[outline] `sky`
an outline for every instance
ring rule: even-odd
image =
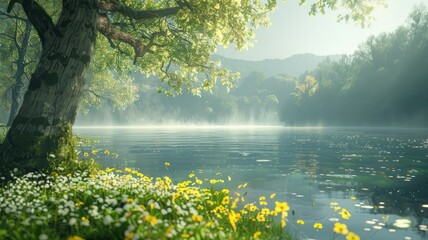
[[[386,0],[388,8],[378,8],[374,13],[375,18],[370,27],[362,28],[354,22],[342,22],[338,23],[336,20],[337,13],[331,11],[324,15],[308,16],[309,6],[299,6],[296,0],[289,0],[284,4],[280,5],[275,12],[271,14],[272,25],[267,29],[260,29],[256,30],[256,42],[253,47],[243,51],[236,51],[233,46],[226,49],[219,47],[217,53],[223,56],[237,59],[252,60],[275,59],[283,59],[296,54],[307,53],[312,53],[318,55],[345,54],[352,54],[358,47],[362,43],[369,37],[384,32],[392,32],[399,26],[404,24],[409,14],[415,6],[422,3],[428,7],[428,0]]]

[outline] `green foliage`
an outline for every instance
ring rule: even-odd
[[[308,2],[310,2],[310,14],[315,15],[319,13],[325,14],[325,12],[329,9],[335,10],[340,9],[345,9],[345,12],[341,13],[338,13],[337,18],[338,21],[347,21],[351,20],[359,24],[363,27],[367,26],[374,19],[373,15],[373,11],[377,8],[381,7],[385,7],[386,5],[384,0],[313,0]],[[307,0],[300,0],[298,4],[303,5],[307,3]]]
[[[302,75],[302,79],[296,86],[296,90],[305,89],[302,84],[306,76],[311,75],[319,84],[319,90],[311,95],[307,94],[296,94],[297,98],[285,105],[281,118],[287,123],[301,125],[322,123],[330,125],[402,125],[427,126],[428,110],[426,103],[428,99],[425,90],[428,86],[427,75],[427,69],[424,65],[428,59],[428,9],[423,5],[419,5],[410,15],[406,25],[400,27],[392,33],[385,33],[368,38],[352,55],[343,57],[340,61],[333,61],[327,60],[319,64],[315,70]],[[300,106],[294,105],[299,100]]]

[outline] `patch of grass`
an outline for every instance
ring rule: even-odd
[[[0,189],[0,239],[157,239],[291,239],[284,231],[289,208],[286,202],[275,201],[273,194],[270,198],[262,197],[259,203],[245,203],[244,193],[234,192],[222,187],[222,179],[203,180],[194,174],[190,174],[188,180],[175,184],[169,177],[151,178],[135,170],[130,169],[120,170],[108,168],[94,173],[86,171],[77,171],[73,174],[61,175],[55,172],[50,176],[32,173],[18,178]],[[245,183],[239,190],[244,191]]]

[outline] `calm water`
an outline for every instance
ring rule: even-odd
[[[182,128],[146,128],[76,128],[75,133],[86,136],[97,136],[102,141],[95,147],[100,150],[107,149],[118,154],[118,157],[99,155],[99,160],[104,166],[129,167],[137,168],[147,175],[154,177],[168,175],[179,181],[186,179],[189,173],[194,172],[201,177],[226,179],[230,175],[233,179],[231,183],[227,182],[227,187],[236,188],[238,184],[248,182],[247,201],[258,201],[257,196],[277,193],[276,200],[286,200],[296,215],[290,214],[288,228],[302,239],[331,239],[334,218],[341,218],[329,205],[333,201],[348,209],[352,215],[350,220],[340,220],[348,225],[349,229],[359,234],[362,239],[427,239],[428,211],[428,129],[400,129],[286,128],[279,127],[247,128],[236,127],[228,128],[215,127],[211,128],[186,127]],[[324,230],[315,231],[311,226],[316,222],[323,222]],[[304,219],[306,224],[299,227],[294,223],[298,219]],[[167,160],[172,165],[167,169],[164,164]]]

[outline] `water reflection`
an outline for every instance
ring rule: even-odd
[[[363,239],[426,239],[428,202],[428,130],[390,129],[289,129],[285,128],[233,129],[194,129],[188,128],[180,129],[144,129],[77,129],[78,133],[101,137],[100,149],[109,149],[120,154],[118,158],[107,157],[101,160],[105,166],[136,167],[150,176],[170,175],[178,180],[184,180],[191,171],[207,178],[226,178],[232,175],[235,184],[247,182],[249,186],[247,200],[257,202],[257,196],[277,193],[277,198],[287,199],[295,214],[290,216],[290,223],[294,223],[296,219],[304,219],[307,224],[297,227],[289,223],[289,230],[298,229],[296,234],[315,239],[331,239],[334,220],[340,219],[339,214],[332,209],[330,203],[334,201],[350,211],[353,217],[345,222],[352,231],[358,232]],[[317,231],[311,226],[316,222],[321,222],[324,226],[323,231]],[[165,169],[164,161],[171,162],[171,169]]]

